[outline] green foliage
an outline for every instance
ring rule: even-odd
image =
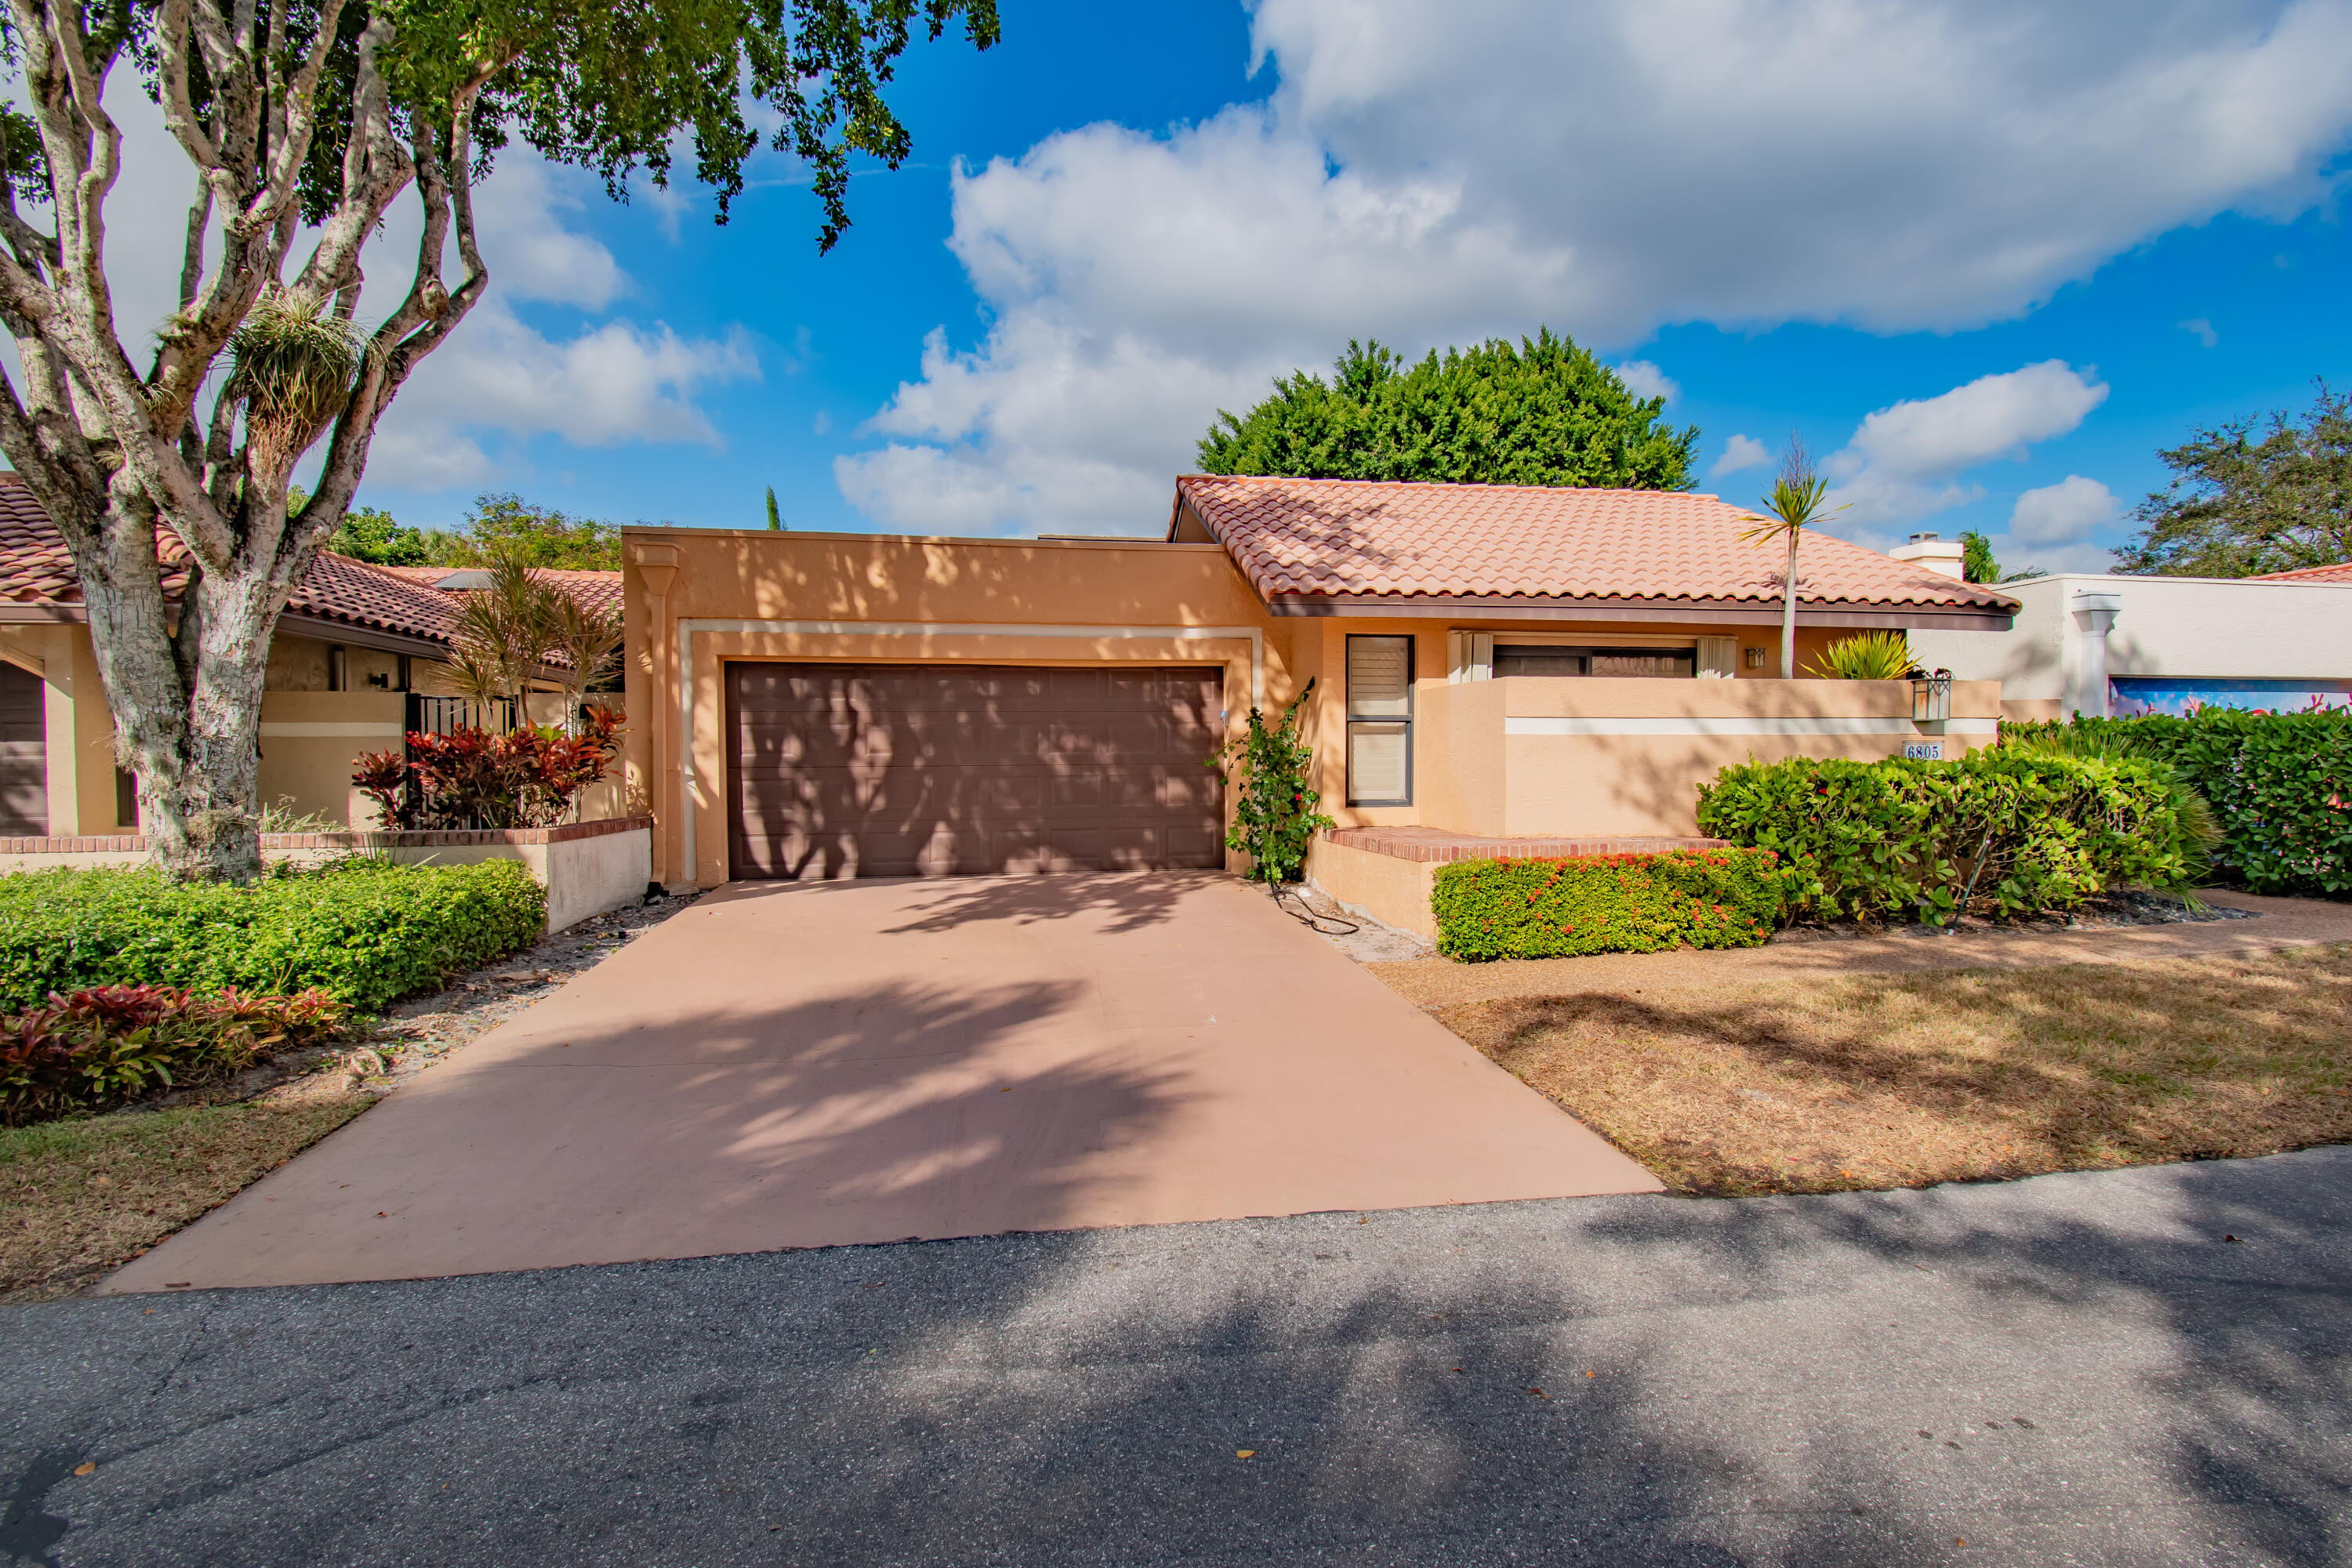
[[[398,525],[392,514],[378,508],[349,508],[333,533],[327,538],[322,548],[359,560],[383,565],[412,566],[427,565],[426,535],[421,531]]]
[[[1968,583],[1993,584],[2001,581],[2001,571],[1986,536],[1978,531],[1963,531],[1959,537],[1963,549],[1963,577]]]
[[[571,517],[558,510],[537,506],[510,492],[487,492],[478,496],[460,531],[432,531],[423,535],[424,564],[479,568],[493,567],[509,555],[528,568],[619,571],[622,567],[619,528],[608,521]]]
[[[2188,443],[2158,454],[2174,477],[2164,491],[2151,493],[2135,510],[2141,528],[2117,549],[2118,572],[2222,577],[2255,575],[2352,560],[2352,395],[2336,394],[2322,380],[2313,406],[2296,421],[2284,410],[2197,431]]]
[[[1773,485],[1760,504],[1766,515],[1738,535],[1741,540],[1760,545],[1785,542],[1786,551],[1782,574],[1782,625],[1778,673],[1784,679],[1793,678],[1795,671],[1796,621],[1799,589],[1798,558],[1804,531],[1847,506],[1830,508],[1823,503],[1830,488],[1828,479],[1818,472],[1802,441],[1792,434]]]
[[[1720,948],[1760,945],[1784,920],[1786,872],[1770,851],[1736,848],[1538,859],[1484,859],[1443,865],[1435,875],[1432,901],[1441,953],[1463,961],[1569,956],[1608,952],[1652,952],[1675,947]]]
[[[1198,446],[1198,461],[1208,473],[1367,479],[1676,489],[1688,486],[1697,428],[1674,429],[1660,423],[1664,400],[1637,398],[1610,368],[1569,339],[1545,331],[1515,347],[1507,338],[1430,355],[1408,371],[1401,356],[1377,343],[1350,342],[1330,382],[1304,371],[1276,381],[1275,394],[1240,417],[1223,410]]]
[[[230,1075],[275,1047],[312,1044],[327,1037],[351,1009],[315,989],[294,996],[257,996],[231,991],[210,996],[167,985],[114,985],[53,996],[47,1005],[0,1017],[0,1124],[12,1125],[96,1110],[165,1089],[184,1088]]]
[[[1700,789],[1699,826],[1708,835],[1782,853],[1792,873],[1791,908],[1798,916],[1825,920],[1912,916],[1940,925],[1968,911],[2004,919],[2069,909],[2113,886],[2180,887],[2198,868],[2195,825],[2168,774],[2146,761],[2038,755],[1998,746],[1950,762],[1797,760],[1729,766]]]
[[[2207,707],[2188,717],[2156,716],[2112,720],[2079,719],[2068,724],[2004,726],[2004,748],[2111,747],[2173,770],[2209,803],[2221,840],[2212,855],[2216,865],[2262,894],[2352,895],[2352,710],[2277,714]]]
[[[1333,819],[1317,810],[1320,794],[1307,785],[1314,751],[1298,737],[1298,713],[1316,685],[1311,679],[1276,725],[1268,727],[1259,709],[1251,709],[1246,734],[1215,752],[1206,763],[1214,771],[1237,751],[1240,769],[1234,823],[1226,841],[1227,847],[1251,857],[1250,878],[1276,885],[1297,879],[1315,833],[1334,826]]]
[[[257,437],[265,427],[297,452],[344,405],[366,353],[365,339],[352,321],[336,315],[292,307],[279,295],[256,302],[230,340],[231,384],[246,399],[248,434]]]
[[[500,860],[468,866],[404,867],[356,858],[321,870],[275,873],[253,884],[171,883],[152,868],[64,870],[0,877],[0,1009],[38,1006],[50,994],[120,984],[156,984],[214,993],[229,990],[281,995],[316,987],[340,1002],[371,1013],[535,941],[545,922],[545,894],[518,862]]]
[[[767,526],[770,531],[785,531],[785,526],[782,520],[774,490],[772,486],[766,488],[765,505]]]
[[[1905,680],[1919,669],[1907,643],[1907,634],[1901,630],[1884,630],[1861,633],[1832,642],[1808,673],[1817,679],[1860,680]]]

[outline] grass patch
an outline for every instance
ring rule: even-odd
[[[126,1113],[0,1131],[0,1302],[49,1300],[73,1293],[199,1216],[363,1110],[372,1098],[353,1093],[280,1104],[251,1103]]]
[[[2210,1157],[2247,1156],[2352,1140],[2352,947],[2326,947],[2262,958],[1915,973],[1460,1004],[1435,1010],[1455,1034],[1606,1136],[1680,1193],[1733,1195],[1895,1187]]]

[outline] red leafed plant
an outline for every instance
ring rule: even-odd
[[[369,753],[355,759],[353,784],[376,802],[387,825],[398,830],[547,826],[560,821],[578,794],[603,777],[618,753],[622,715],[604,708],[589,708],[576,734],[551,726],[520,728],[504,733],[469,727],[444,734],[409,733],[406,752]]]
[[[318,1043],[350,1016],[350,1007],[316,989],[291,996],[254,995],[228,990],[211,996],[162,984],[111,985],[51,996],[47,1005],[0,1017],[0,1124],[17,1124],[119,1103],[161,1088],[185,1087],[234,1073],[273,1048]]]

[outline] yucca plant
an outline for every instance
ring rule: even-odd
[[[568,697],[566,728],[573,728],[582,701],[590,689],[612,666],[624,640],[622,618],[618,612],[594,607],[572,595],[558,593],[552,622],[552,647],[570,666],[564,682]]]
[[[1906,633],[1897,629],[1860,633],[1831,643],[1808,673],[1815,679],[1858,680],[1898,680],[1913,677],[1919,668],[1908,647]]]

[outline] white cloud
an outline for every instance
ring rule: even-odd
[[[1634,359],[1614,366],[1615,373],[1635,396],[1645,399],[1661,398],[1670,405],[1679,397],[1681,391],[1679,384],[1668,376],[1654,363]]]
[[[1836,483],[1828,503],[1844,509],[1832,526],[1841,531],[1909,521],[1979,498],[1982,490],[1957,482],[1966,470],[2003,457],[2022,456],[2029,445],[2068,433],[2109,395],[2107,386],[2054,359],[2004,374],[1987,375],[1934,398],[1901,402],[1866,416],[1847,444],[1822,465]]]
[[[2192,318],[2177,323],[2179,328],[2189,332],[2197,338],[2203,348],[2211,349],[2218,345],[2218,333],[2209,318]]]
[[[2231,209],[2280,216],[2306,209],[2332,188],[2328,160],[2352,126],[2352,0],[2115,0],[2061,6],[2028,0],[1601,0],[1567,8],[1551,0],[1263,0],[1253,14],[1255,47],[1281,75],[1274,100],[1154,137],[1100,124],[1049,137],[1019,159],[956,173],[954,246],[994,324],[972,351],[926,353],[923,379],[900,389],[877,427],[994,476],[980,491],[1005,498],[998,526],[1134,523],[1083,514],[1108,492],[1158,505],[1215,409],[1253,401],[1273,374],[1327,363],[1349,337],[1375,335],[1407,352],[1551,323],[1598,347],[1640,342],[1660,322],[1843,321],[1878,331],[1959,328],[2017,313],[2148,236]],[[897,518],[924,510],[924,495],[895,492],[875,503]],[[1060,434],[1066,425],[1109,432],[1111,446],[1090,449]],[[1087,454],[1129,474],[1106,491]],[[886,466],[852,464],[878,499]]]
[[[1734,434],[1727,440],[1723,451],[1708,470],[1711,477],[1720,477],[1757,467],[1771,460],[1770,451],[1761,441],[1742,434]]]
[[[723,446],[719,433],[695,400],[709,385],[760,376],[757,360],[740,331],[723,340],[684,339],[662,323],[647,330],[620,320],[587,327],[562,342],[541,336],[494,297],[477,308],[461,329],[413,375],[380,427],[367,472],[371,481],[409,489],[443,489],[482,482],[496,471],[476,436],[494,429],[518,440],[551,433],[579,447],[607,447],[637,440]]]
[[[2116,519],[2119,510],[2116,499],[2105,484],[2081,476],[2070,475],[2058,483],[2023,491],[2016,500],[2008,532],[2026,545],[2053,546],[2073,543]]]

